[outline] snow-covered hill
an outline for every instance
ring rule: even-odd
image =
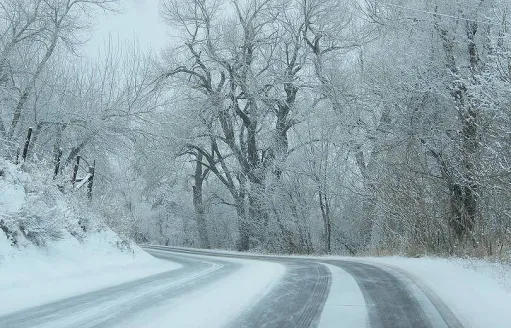
[[[4,160],[0,160],[0,292],[10,297],[0,299],[0,315],[24,308],[139,278],[178,267],[176,264],[155,259],[147,254],[133,243],[120,237],[107,227],[100,216],[86,204],[81,204],[78,198],[71,194],[64,194],[59,191],[55,184],[36,174],[28,174],[15,165]]]

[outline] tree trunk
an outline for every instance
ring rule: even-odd
[[[236,198],[236,206],[238,221],[239,238],[237,242],[237,251],[248,251],[250,248],[250,234],[249,223],[247,219],[244,201],[244,196]]]
[[[475,172],[475,159],[478,149],[477,102],[471,97],[470,90],[464,82],[455,82],[452,93],[458,110],[458,115],[461,122],[461,141],[462,163],[462,175],[458,178],[460,182],[452,184],[451,193],[451,206],[452,210],[451,225],[459,241],[463,240],[473,230],[477,213],[477,184]],[[468,41],[467,52],[469,59],[472,85],[478,85],[478,75],[480,71],[480,59],[475,41],[475,37],[478,30],[478,23],[466,21],[466,28]],[[450,71],[457,72],[454,67]]]
[[[38,139],[45,124],[46,123],[41,122],[37,123],[37,124],[33,134],[32,140],[29,147],[29,151],[34,157],[34,150],[37,146]]]
[[[329,202],[327,197],[320,189],[319,194],[319,202],[322,215],[324,224],[324,232],[325,250],[327,254],[331,254],[331,224],[330,211]]]
[[[202,164],[203,155],[199,152],[196,159],[195,168],[194,180],[193,193],[193,203],[195,211],[195,215],[200,239],[201,247],[206,249],[210,248],[204,208],[203,201],[203,192],[202,194],[204,177],[203,173]]]
[[[451,222],[451,226],[454,231],[456,236],[459,241],[463,240],[467,235],[473,231],[474,226],[477,213],[477,182],[475,176],[475,167],[474,163],[477,150],[478,151],[476,114],[474,110],[470,108],[463,117],[462,132],[463,172],[460,183],[453,184],[451,188],[451,208],[452,213]]]

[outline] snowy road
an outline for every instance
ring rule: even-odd
[[[213,281],[230,274],[240,268],[241,264],[217,260],[211,261],[174,255],[170,253],[164,255],[166,258],[182,265],[182,268],[131,282],[70,298],[0,317],[0,327],[101,327],[112,326],[120,321],[127,319],[133,314],[191,291],[207,285]]]
[[[276,328],[307,327],[358,327],[397,328],[401,327],[428,328],[445,327],[454,328],[463,327],[445,304],[429,290],[402,272],[379,265],[343,260],[322,260],[207,252],[159,247],[145,249],[155,256],[175,262],[183,266],[177,269],[141,279],[13,313],[0,317],[0,327],[221,327],[272,327]]]

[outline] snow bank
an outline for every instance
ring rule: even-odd
[[[494,263],[481,260],[420,258],[416,259],[393,257],[391,258],[376,258],[366,259],[371,263],[377,263],[402,269],[409,273],[428,287],[439,296],[465,326],[474,328],[481,327],[505,328],[510,327],[511,317],[511,266],[499,263]]]
[[[179,267],[177,264],[153,258],[131,242],[122,239],[108,228],[100,217],[85,204],[80,204],[74,196],[62,194],[54,184],[21,171],[17,166],[0,159],[0,315],[94,290],[140,278]]]
[[[155,259],[136,246],[132,246],[132,252],[122,252],[111,245],[111,241],[117,237],[112,232],[108,233],[103,232],[90,235],[86,240],[79,242],[70,236],[43,248],[30,246],[18,251],[14,254],[3,255],[0,264],[0,316],[8,313],[111,286],[138,279],[162,272],[178,268],[180,265],[167,261]],[[4,235],[0,234],[0,239],[6,240]]]

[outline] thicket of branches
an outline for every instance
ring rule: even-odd
[[[95,201],[110,219],[109,225],[140,241],[179,245],[293,253],[402,253],[411,255],[427,253],[509,257],[511,250],[511,4],[502,0],[456,2],[443,0],[384,1],[326,0],[161,0],[160,11],[171,32],[170,45],[158,58],[113,49],[96,67],[75,65],[74,49],[86,22],[75,18],[86,18],[91,6],[111,6],[113,1],[6,1],[2,8],[0,68],[2,100],[2,133],[5,154],[31,124],[37,135],[33,153],[50,159],[52,149],[65,147],[66,163],[79,153],[103,159]]]

